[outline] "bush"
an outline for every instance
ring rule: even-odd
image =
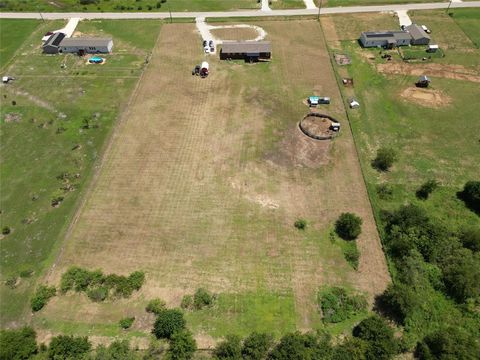
[[[130,349],[128,341],[121,341],[115,340],[117,341],[113,341],[107,348],[103,345],[99,345],[96,350],[96,353],[92,360],[135,360],[140,359],[136,355],[134,350]]]
[[[361,231],[362,219],[356,215],[351,213],[342,213],[338,219],[335,224],[335,230],[338,235],[342,238],[346,240],[354,240],[360,235]]]
[[[191,333],[187,330],[182,330],[174,333],[171,337],[170,342],[170,346],[168,350],[168,358],[174,360],[187,360],[192,358],[197,348],[196,342],[193,337]]]
[[[385,148],[381,147],[383,148],[378,149],[376,158],[372,161],[372,166],[376,169],[380,171],[388,171],[397,159],[396,151],[390,148]]]
[[[135,317],[126,317],[128,318],[124,318],[119,321],[119,324],[121,328],[126,329],[130,328],[133,324],[135,320]]]
[[[480,181],[468,181],[464,186],[463,191],[459,193],[459,197],[464,201],[469,208],[478,213],[480,213]]]
[[[31,300],[31,307],[34,312],[36,312],[40,310],[46,305],[50,298],[56,295],[56,290],[54,286],[49,287],[44,285],[40,285],[37,289],[35,293],[33,298]]]
[[[236,335],[227,335],[225,340],[217,344],[217,345],[213,353],[216,359],[228,359],[232,360],[237,359],[242,359],[241,348],[241,339]]]
[[[87,295],[92,301],[97,302],[101,302],[105,300],[108,296],[108,288],[107,288],[103,286],[91,289],[87,290]]]
[[[282,337],[280,341],[270,353],[268,357],[269,360],[292,360],[315,359],[328,359],[330,356],[332,351],[329,338],[327,337],[320,337],[311,333],[303,334],[296,332],[294,333],[289,333]]]
[[[307,226],[307,221],[303,219],[297,219],[294,224],[295,228],[299,229],[300,230],[305,230]]]
[[[253,332],[244,340],[243,344],[242,351],[241,351],[243,359],[248,360],[260,360],[265,359],[268,353],[274,342],[272,335],[264,333],[259,333]]]
[[[167,309],[162,311],[158,314],[157,318],[154,324],[153,333],[158,338],[165,338],[169,339],[175,332],[183,330],[185,328],[186,322],[181,311],[176,309]]]
[[[213,301],[213,297],[207,290],[203,288],[199,288],[195,293],[193,299],[193,303],[194,307],[198,310],[208,306],[212,305]]]
[[[193,296],[191,295],[184,295],[181,302],[181,308],[185,309],[189,309],[193,307]]]
[[[378,197],[383,200],[391,200],[393,196],[393,190],[391,186],[387,184],[379,184],[378,186],[377,184],[376,190]]]
[[[416,197],[423,200],[427,200],[430,194],[435,190],[436,190],[439,184],[436,180],[429,180],[424,183],[421,186],[416,192]]]
[[[48,348],[47,354],[49,359],[79,359],[83,357],[86,353],[90,351],[91,347],[91,343],[89,342],[87,337],[81,337],[67,336],[62,335],[52,338],[51,342]]]
[[[2,233],[3,235],[7,235],[11,233],[11,228],[8,226],[4,226],[2,229]]]
[[[0,330],[0,359],[22,360],[31,358],[31,356],[37,352],[36,335],[35,331],[29,327],[25,327],[17,330]]]
[[[165,310],[166,306],[166,303],[162,300],[158,298],[150,300],[146,307],[146,312],[151,313],[158,315],[161,311]]]
[[[376,315],[374,315],[360,322],[353,330],[353,335],[367,342],[366,358],[374,360],[389,359],[397,352],[397,343],[394,337],[393,331],[383,319]]]
[[[479,252],[480,250],[480,228],[471,228],[466,230],[460,235],[460,239],[464,247],[469,249],[474,252]]]
[[[343,253],[346,260],[355,270],[358,270],[360,253],[357,247],[356,242],[349,242],[345,248],[343,249]]]
[[[367,350],[367,342],[364,341],[358,338],[353,337],[349,337],[341,344],[336,346],[333,353],[332,360],[365,360],[365,354]]]
[[[5,281],[5,285],[11,289],[15,289],[17,285],[17,276],[10,276],[12,277],[8,277]]]
[[[337,323],[345,320],[353,316],[358,313],[366,310],[368,304],[364,296],[358,295],[348,295],[345,289],[338,287],[334,287],[319,292],[319,301],[323,316],[323,321],[329,323]]]

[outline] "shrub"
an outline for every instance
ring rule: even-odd
[[[121,341],[115,340],[117,341],[113,341],[107,348],[103,345],[98,346],[95,352],[96,353],[92,360],[137,360],[138,358],[136,355],[134,350],[130,349],[128,341]]]
[[[119,324],[121,328],[126,329],[130,328],[133,324],[134,320],[135,322],[135,317],[126,317],[128,318],[124,318],[119,321]]]
[[[480,181],[468,181],[464,186],[463,191],[459,193],[459,197],[464,201],[469,208],[478,213],[480,213]]]
[[[4,226],[2,229],[2,233],[3,235],[7,235],[11,233],[11,228],[8,226]]]
[[[360,253],[357,247],[356,242],[349,242],[345,248],[343,249],[343,253],[346,260],[355,270],[358,270]]]
[[[367,348],[367,343],[361,339],[353,337],[349,337],[341,344],[336,346],[333,353],[332,360],[365,360],[365,355]]]
[[[108,296],[108,288],[107,288],[103,286],[91,289],[87,290],[87,295],[92,301],[97,302],[101,302],[105,300]]]
[[[183,330],[185,328],[186,322],[181,311],[176,309],[167,309],[160,312],[157,316],[157,318],[154,324],[153,333],[158,338],[165,338],[169,339],[175,332]]]
[[[390,359],[397,351],[397,343],[394,337],[393,331],[383,319],[376,315],[374,315],[360,322],[353,330],[353,335],[367,342],[366,359]]]
[[[248,360],[260,360],[265,359],[268,353],[274,342],[272,335],[264,333],[253,332],[244,340],[243,344],[242,351],[241,351],[243,359]]]
[[[47,354],[49,359],[79,359],[83,357],[86,353],[90,351],[91,347],[91,343],[89,342],[87,337],[80,337],[68,336],[60,335],[52,338],[51,342],[48,348]]]
[[[34,312],[36,312],[40,310],[46,305],[50,298],[56,295],[56,290],[54,286],[49,287],[44,285],[40,285],[37,289],[35,293],[33,298],[31,300],[31,307]]]
[[[201,309],[208,306],[212,305],[213,301],[213,296],[207,290],[203,288],[199,288],[195,293],[193,299],[193,304],[196,310],[197,309]]]
[[[149,301],[146,307],[146,312],[151,313],[158,315],[161,311],[165,310],[166,306],[166,303],[162,300],[158,298],[157,298]]]
[[[193,296],[191,295],[184,295],[181,302],[181,308],[185,309],[189,309],[193,307]]]
[[[168,350],[169,359],[176,360],[187,360],[192,358],[197,348],[196,342],[193,337],[191,333],[187,330],[182,330],[174,333],[171,337],[170,342],[170,346]]]
[[[15,276],[10,276],[12,277],[8,277],[5,281],[5,285],[11,289],[15,289],[17,285],[17,277]]]
[[[34,271],[32,270],[22,270],[21,272],[20,270],[19,276],[22,278],[28,278],[33,275]]]
[[[302,230],[306,229],[307,225],[307,221],[303,219],[299,219],[295,221],[294,225],[296,229]]]
[[[421,186],[416,192],[416,197],[420,199],[424,200],[428,199],[429,195],[435,190],[436,190],[439,184],[436,180],[429,180],[424,183]]]
[[[329,359],[332,351],[329,339],[328,337],[320,337],[311,333],[302,334],[298,332],[290,333],[282,337],[280,341],[270,353],[268,357],[269,360],[292,360],[315,359]]]
[[[241,348],[241,340],[239,336],[235,335],[227,335],[224,341],[218,343],[213,353],[215,358],[220,359],[242,359]]]
[[[140,271],[136,271],[132,273],[131,273],[128,278],[129,283],[132,288],[137,291],[143,286],[145,280],[145,276],[144,272]]]
[[[372,166],[376,169],[380,171],[388,171],[397,159],[396,151],[390,148],[385,148],[381,147],[383,148],[378,149],[376,158],[372,161]]]
[[[391,186],[387,184],[379,184],[378,186],[377,184],[376,190],[378,197],[383,200],[391,200],[393,196],[393,190]]]
[[[25,327],[17,330],[0,330],[0,359],[6,359],[19,360],[30,359],[32,355],[37,352],[36,335],[35,331],[29,327]]]
[[[346,240],[354,240],[360,235],[361,231],[362,219],[356,215],[351,213],[342,213],[338,219],[335,224],[335,230],[338,235],[342,238]]]
[[[469,249],[474,252],[479,252],[480,250],[480,228],[471,228],[466,230],[460,235],[460,239],[464,247]]]
[[[334,287],[319,292],[319,298],[320,306],[323,316],[323,321],[329,323],[337,323],[345,320],[366,309],[368,304],[364,296],[358,295],[348,295],[345,289],[338,287]]]

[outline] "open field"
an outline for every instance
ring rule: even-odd
[[[18,20],[0,19],[0,70],[4,68],[13,56],[18,47],[24,42],[31,33],[41,22],[37,20]]]
[[[248,334],[253,330],[267,330],[278,335],[289,330],[322,327],[316,303],[316,292],[321,285],[338,284],[364,292],[371,297],[384,289],[390,281],[341,98],[317,21],[260,22],[273,42],[273,62],[250,65],[239,62],[222,62],[210,56],[211,74],[206,80],[191,76],[190,69],[203,58],[200,40],[192,24],[165,25],[134,100],[116,130],[98,178],[88,194],[48,280],[55,284],[64,270],[73,264],[119,273],[142,269],[146,271],[147,283],[134,298],[117,303],[94,304],[78,295],[56,297],[33,321],[47,333],[60,328],[101,336],[105,335],[101,327],[89,328],[91,323],[114,324],[127,313],[145,318],[143,307],[147,300],[156,297],[165,299],[169,306],[178,306],[182,296],[203,285],[220,296],[214,308],[187,313],[187,320],[203,346],[226,333]],[[333,103],[324,110],[342,121],[343,131],[331,145],[307,139],[298,131],[297,124],[309,109],[302,102],[311,92],[330,96]],[[355,272],[344,259],[340,246],[332,242],[329,233],[335,219],[343,211],[352,211],[363,217],[364,225],[358,244],[361,253],[359,271]],[[293,222],[300,217],[306,218],[310,225],[305,232],[294,229]],[[330,331],[338,333],[351,327],[352,321],[335,325]],[[138,325],[146,334],[151,329],[151,319]],[[312,35],[317,37],[316,47],[311,46]],[[314,63],[323,71],[311,70]]]
[[[258,33],[255,29],[249,28],[226,28],[222,29],[214,29],[210,31],[217,39],[228,40],[252,40],[258,37]]]
[[[305,4],[303,0],[272,0],[272,5],[271,3],[270,8],[275,9],[288,9],[301,8],[305,8]]]
[[[352,66],[334,66],[340,77],[350,77],[354,79],[354,88],[341,88],[345,98],[355,96],[362,106],[348,112],[371,199],[377,218],[381,224],[380,210],[393,210],[406,203],[412,203],[422,207],[437,222],[454,233],[478,224],[478,215],[469,210],[455,195],[468,180],[476,180],[480,171],[478,152],[480,124],[472,119],[478,118],[478,98],[480,94],[478,83],[480,72],[479,51],[452,18],[441,12],[414,12],[413,19],[432,28],[432,37],[445,51],[446,57],[426,63],[403,63],[395,51],[389,51],[393,56],[392,61],[386,61],[380,58],[378,49],[361,49],[356,41],[330,41],[331,52],[348,54],[352,60]],[[479,321],[441,292],[432,290],[422,301],[421,309],[404,324],[404,338],[406,343],[413,344],[431,331],[450,325],[462,327],[478,333]],[[398,160],[389,172],[380,173],[372,168],[371,162],[380,146],[394,147],[398,154]],[[425,201],[420,200],[414,195],[420,185],[431,178],[436,180],[442,185]],[[419,74],[426,74],[433,79],[429,89],[417,89],[414,84]],[[378,184],[388,184],[392,190],[392,196],[382,199],[376,191]],[[334,25],[338,22],[340,28],[344,27],[344,19],[332,17]],[[390,267],[395,277],[395,268]]]
[[[323,6],[333,7],[342,6],[352,6],[373,5],[392,4],[415,3],[420,3],[443,2],[447,2],[444,0],[323,0]],[[317,7],[321,0],[315,0],[317,5]]]
[[[454,20],[457,24],[464,32],[475,45],[478,48],[480,48],[480,9],[456,9],[451,11],[450,11]]]
[[[86,59],[71,55],[63,56],[47,56],[41,54],[40,39],[47,30],[57,29],[63,26],[63,21],[42,23],[36,30],[24,29],[23,37],[27,39],[9,68],[8,73],[16,78],[12,84],[0,86],[1,102],[1,210],[1,225],[10,227],[13,232],[1,238],[1,322],[3,326],[24,321],[23,314],[28,312],[28,304],[32,289],[58,248],[86,184],[90,179],[93,165],[102,152],[104,142],[144,67],[144,62],[152,47],[161,24],[157,21],[129,22],[103,21],[82,22],[78,28],[82,33],[111,35],[115,38],[114,53],[106,56],[106,64],[98,66],[86,65]],[[14,290],[2,285],[4,280],[16,277],[18,284]],[[60,207],[52,207],[52,199],[63,197]],[[22,278],[18,277],[22,271],[29,275]]]
[[[78,0],[57,0],[53,1],[37,0],[31,0],[27,2],[14,0],[5,0],[2,11],[30,11],[61,12],[84,11],[90,12],[101,11],[144,11],[148,12],[161,11],[226,11],[240,9],[254,9],[260,7],[256,0],[169,0],[165,1],[155,0],[127,0],[117,1],[101,0],[91,4],[85,5],[81,5]]]

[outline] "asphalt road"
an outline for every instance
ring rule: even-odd
[[[115,13],[109,12],[99,12],[95,13],[87,12],[83,13],[79,12],[75,13],[37,13],[0,12],[0,18],[21,19],[46,19],[50,20],[59,19],[79,18],[88,19],[164,19],[170,17],[169,12],[119,12]],[[218,17],[250,17],[273,16],[287,16],[318,15],[318,9],[292,9],[288,10],[274,10],[270,11],[252,10],[244,10],[224,12],[172,12],[171,18],[191,18],[202,17],[207,18]],[[320,14],[332,14],[391,11],[404,10],[419,10],[442,9],[447,8],[449,4],[447,1],[443,3],[423,3],[392,5],[361,6],[322,8]],[[467,2],[452,2],[451,8],[480,7],[480,1],[469,1]]]

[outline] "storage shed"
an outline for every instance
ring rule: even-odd
[[[410,45],[411,40],[411,36],[408,32],[400,31],[379,31],[377,32],[362,32],[359,40],[363,47],[380,47],[391,48],[401,46],[405,46]]]
[[[243,59],[246,61],[250,61],[269,60],[271,57],[271,43],[268,41],[239,41],[235,42],[227,42],[223,43],[220,53],[220,59],[224,60],[229,59]]]
[[[414,45],[427,45],[430,43],[431,39],[429,35],[424,31],[422,27],[416,24],[413,24],[406,27],[406,31],[411,35],[411,44]]]
[[[60,43],[59,52],[62,53],[77,53],[81,54],[92,53],[110,53],[113,47],[113,40],[110,38],[92,38],[80,37],[78,38],[66,38]]]
[[[66,35],[62,32],[58,32],[58,33],[51,34],[49,38],[47,40],[42,46],[43,52],[47,54],[56,54],[59,52],[59,48],[61,43],[64,39]]]

